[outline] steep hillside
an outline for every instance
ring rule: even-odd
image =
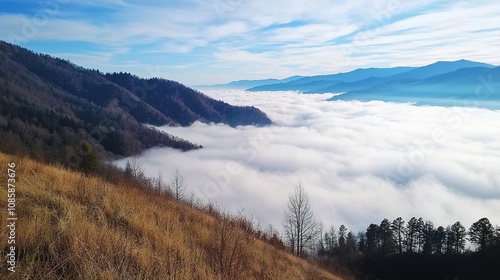
[[[210,207],[206,208],[172,199],[167,193],[146,187],[127,177],[117,177],[114,183],[21,158],[0,154],[0,164],[5,170],[9,163],[14,163],[16,205],[15,214],[18,219],[15,223],[15,252],[17,256],[14,273],[2,271],[3,279],[177,279],[181,280],[198,279],[208,280],[233,279],[341,279],[330,274],[261,240],[244,218],[230,217],[221,214]],[[1,230],[0,237],[3,252],[9,252],[11,248],[7,244],[7,230]],[[0,209],[7,209],[7,188],[0,188]],[[1,228],[6,228],[7,211],[0,211]],[[0,181],[7,182],[7,171],[0,173]],[[5,266],[7,254],[2,254],[2,262]]]
[[[69,167],[78,168],[85,153],[89,152],[82,147],[90,145],[91,149],[102,158],[112,158],[120,156],[128,156],[140,153],[144,149],[159,146],[172,147],[186,151],[199,148],[199,146],[189,142],[144,126],[138,120],[159,124],[170,120],[162,114],[121,88],[100,77],[98,71],[86,70],[78,70],[65,61],[37,55],[26,50],[0,43],[0,137],[2,141],[0,151],[22,155],[50,162],[57,162]],[[120,100],[128,101],[131,109],[127,111],[119,106]],[[86,95],[95,95],[100,98],[91,99]]]
[[[221,101],[217,101],[177,82],[158,78],[150,79],[142,79],[133,75],[125,73],[105,75],[97,70],[90,70],[75,65],[68,61],[44,55],[36,54],[28,50],[0,41],[1,60],[2,64],[12,62],[21,66],[30,75],[39,82],[61,90],[66,94],[82,98],[103,107],[112,105],[127,112],[140,122],[157,125],[172,124],[190,124],[197,120],[207,122],[221,122],[233,125],[247,125],[256,124],[264,125],[272,123],[264,113],[253,107],[244,107],[232,106]],[[20,79],[13,74],[8,76],[8,80]]]
[[[219,100],[215,100],[203,94],[174,81],[170,81],[156,78],[152,79],[142,79],[127,73],[114,73],[104,75],[108,80],[132,92],[136,93],[139,99],[173,120],[180,125],[189,125],[198,120],[205,122],[225,123],[232,126],[243,125],[264,125],[271,124],[271,122],[264,113],[254,107],[241,107],[231,106]]]
[[[160,79],[145,80],[129,74],[112,74],[106,75],[96,70],[87,69],[74,65],[68,61],[32,52],[26,49],[0,41],[0,137],[3,143],[0,147],[0,151],[29,156],[51,162],[57,162],[67,166],[78,167],[84,154],[82,147],[89,144],[100,157],[107,159],[138,154],[145,149],[158,146],[170,147],[186,151],[202,147],[143,125],[143,124],[164,125],[188,125],[197,120],[207,122],[221,122],[233,125],[257,124],[262,125],[271,123],[265,114],[256,108],[232,106],[221,101],[214,100],[177,82]]]

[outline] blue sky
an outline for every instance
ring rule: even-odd
[[[500,25],[498,21],[500,1],[429,1],[425,0],[407,1],[399,0],[365,1],[302,0],[246,1],[241,0],[131,1],[124,0],[84,1],[65,0],[21,1],[3,0],[0,4],[0,39],[40,52],[68,59],[85,67],[99,69],[106,72],[125,71],[144,77],[158,76],[191,85],[222,83],[240,79],[283,78],[294,75],[314,75],[348,71],[361,67],[419,66],[442,60],[468,59],[500,65]]]

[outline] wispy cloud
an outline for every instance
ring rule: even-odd
[[[242,105],[255,105],[263,110],[272,118],[276,125],[269,127],[254,127],[246,126],[234,128],[223,125],[210,125],[198,123],[186,128],[164,127],[166,131],[204,145],[205,149],[184,153],[169,149],[156,149],[147,152],[139,158],[151,176],[157,176],[159,168],[164,174],[169,174],[177,167],[184,173],[190,190],[201,198],[218,202],[235,211],[243,208],[265,226],[268,222],[280,227],[289,192],[300,180],[311,197],[314,212],[324,224],[345,225],[354,230],[363,230],[369,223],[378,222],[385,218],[420,216],[445,226],[458,220],[467,225],[487,215],[494,223],[500,224],[500,178],[496,167],[500,165],[500,111],[469,108],[418,107],[407,104],[376,102],[326,102],[326,95],[304,95],[288,92],[206,92],[215,98]]]
[[[128,47],[128,55],[137,58],[154,53],[159,54],[154,63],[168,68],[180,53],[192,67],[183,71],[172,71],[171,79],[176,79],[189,84],[208,84],[246,78],[284,77],[295,74],[310,75],[350,70],[359,67],[405,65],[422,65],[439,60],[456,60],[462,58],[500,64],[498,56],[500,28],[496,22],[500,9],[498,1],[402,1],[398,0],[376,1],[333,1],[329,0],[257,1],[224,0],[202,1],[195,0],[146,2],[111,0],[104,3],[93,1],[66,1],[52,0],[47,2],[26,1],[23,7],[10,4],[0,16],[0,38],[31,47],[38,51],[36,43],[51,41],[55,44],[63,42],[81,42],[105,48]],[[119,54],[93,67],[112,64],[119,66],[125,58]],[[85,49],[73,50],[69,48],[62,53],[75,53],[71,57],[81,56]],[[83,59],[74,62],[83,63]],[[152,64],[145,62],[145,67]],[[139,70],[138,75],[145,74]]]

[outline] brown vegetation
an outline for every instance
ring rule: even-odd
[[[247,279],[340,279],[287,252],[280,250],[257,238],[244,218],[232,217],[210,209],[173,199],[168,193],[138,186],[134,181],[121,178],[116,184],[61,168],[42,164],[25,158],[19,158],[0,154],[0,182],[7,182],[7,163],[16,162],[16,207],[18,218],[16,226],[17,236],[18,263],[14,274],[0,273],[10,279]],[[5,223],[7,216],[6,211],[0,211],[1,226],[0,237],[3,250],[7,249]],[[7,198],[7,188],[1,188],[0,197]],[[6,199],[0,199],[0,209],[6,209]]]

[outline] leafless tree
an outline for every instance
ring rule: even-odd
[[[169,191],[168,189],[168,185],[164,180],[163,174],[160,169],[158,172],[158,176],[154,178],[152,178],[152,187],[159,192],[162,192]]]
[[[185,183],[183,175],[181,173],[178,168],[176,168],[171,181],[171,185],[172,191],[176,200],[180,200],[184,198],[185,190]]]
[[[284,220],[285,237],[293,253],[299,256],[305,256],[306,249],[313,245],[318,234],[318,225],[313,216],[308,196],[305,192],[301,184],[299,183],[294,192],[295,193],[290,194],[288,203],[285,211]]]
[[[125,169],[126,174],[127,174],[133,178],[136,179],[142,179],[144,176],[144,171],[142,167],[142,165],[136,158],[132,158],[132,159],[127,161]]]

